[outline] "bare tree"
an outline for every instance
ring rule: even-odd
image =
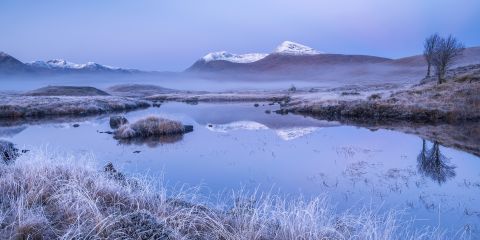
[[[438,83],[441,84],[444,80],[445,74],[448,69],[462,53],[464,49],[464,45],[451,35],[446,38],[440,38],[440,39],[434,50],[433,58],[432,59],[432,63],[435,68],[436,75],[438,79]]]
[[[437,33],[435,33],[425,39],[424,46],[424,50],[423,54],[425,59],[427,63],[427,72],[426,77],[430,77],[431,67],[435,51],[436,48],[441,38]]]

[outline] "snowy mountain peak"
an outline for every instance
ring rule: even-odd
[[[85,64],[80,64],[74,63],[61,59],[52,59],[54,60],[42,61],[36,61],[28,64],[35,67],[37,67],[55,69],[72,69],[76,70],[87,69],[93,70],[104,69],[116,70],[120,68],[116,68],[99,64],[98,64],[94,62],[89,62]]]
[[[321,52],[319,52],[312,48],[301,44],[289,41],[285,41],[282,43],[276,48],[275,53],[279,54],[292,55],[310,55],[321,54]]]
[[[259,53],[237,54],[227,53],[229,52],[223,51],[219,51],[221,52],[216,52],[210,53],[204,56],[202,59],[206,62],[221,60],[237,63],[249,63],[257,61],[267,56],[269,54]]]
[[[61,68],[76,69],[80,69],[84,67],[86,65],[82,64],[78,64],[66,61],[67,60],[59,59],[54,59],[52,60],[48,60],[46,63],[47,66],[54,68]]]

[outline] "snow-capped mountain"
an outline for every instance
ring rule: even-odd
[[[257,61],[264,58],[265,57],[269,54],[259,53],[237,54],[235,54],[229,53],[225,51],[220,51],[222,52],[216,52],[210,53],[203,57],[202,59],[206,62],[221,60],[238,63],[249,63]]]
[[[200,59],[199,61],[207,62],[220,61],[225,61],[235,63],[250,63],[258,61],[265,58],[271,54],[296,55],[300,56],[303,55],[312,55],[321,54],[321,53],[310,47],[297,43],[290,41],[283,41],[275,50],[275,51],[269,54],[267,53],[256,53],[236,54],[230,53],[226,51],[222,51],[209,53]]]
[[[93,62],[89,62],[85,64],[80,64],[69,62],[65,60],[61,59],[53,59],[55,60],[41,61],[37,61],[30,63],[26,64],[34,67],[52,69],[73,70],[120,70],[120,68],[116,68],[99,64]]]
[[[240,54],[242,55],[232,54],[224,51],[220,52],[210,53],[197,61],[189,68],[185,71],[193,73],[226,74],[233,76],[243,78],[242,74],[257,75],[261,73],[272,75],[276,75],[287,78],[303,76],[307,73],[311,75],[315,72],[327,72],[336,67],[341,66],[351,71],[351,65],[358,65],[359,72],[366,68],[366,64],[375,64],[391,60],[390,59],[372,56],[360,55],[328,54],[318,51],[310,47],[290,41],[285,41],[276,47],[274,51],[268,54],[258,53]]]
[[[321,54],[323,53],[319,52],[312,48],[301,44],[289,41],[285,41],[279,45],[276,49],[274,53],[278,54],[293,55],[312,55]]]
[[[100,64],[94,62],[90,62],[83,64],[74,63],[61,59],[56,59],[45,61],[36,61],[28,63],[24,63],[13,57],[3,52],[0,52],[0,74],[54,74],[58,73],[62,74],[79,73],[79,74],[86,73],[90,74],[101,73],[129,74],[132,73],[147,73],[139,70],[118,68]]]
[[[22,62],[15,58],[3,52],[0,52],[0,72],[14,72],[19,71],[21,72],[26,70],[26,68],[24,64]]]

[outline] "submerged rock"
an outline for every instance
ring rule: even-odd
[[[123,116],[113,116],[111,117],[109,122],[110,126],[112,129],[116,129],[120,127],[120,126],[128,123],[128,120]]]
[[[111,131],[99,131],[97,130],[98,133],[101,133],[110,134],[110,135],[114,133]]]
[[[19,151],[15,146],[13,143],[7,141],[1,140],[0,141],[0,157],[4,162],[5,163],[9,163],[15,160],[19,155]]]

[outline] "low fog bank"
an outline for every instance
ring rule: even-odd
[[[114,85],[129,84],[138,84],[155,85],[167,88],[173,89],[193,91],[218,91],[241,90],[276,90],[287,89],[293,84],[298,87],[319,87],[323,86],[327,87],[335,85],[329,82],[315,82],[304,80],[261,81],[256,79],[252,80],[241,78],[237,79],[215,78],[211,79],[199,76],[194,76],[181,73],[177,73],[166,76],[160,75],[131,75],[127,76],[106,74],[84,75],[68,75],[44,77],[26,76],[0,76],[0,92],[21,92],[28,91],[51,85],[56,86],[60,85],[65,86],[90,86],[102,89],[106,89]]]
[[[297,88],[334,88],[349,85],[367,85],[391,83],[401,85],[415,84],[424,77],[425,71],[424,67],[402,67],[383,64],[344,64],[340,65],[326,65],[319,68],[313,68],[309,66],[287,66],[279,68],[274,71],[264,71],[260,72],[229,70],[212,72],[146,73],[118,74],[105,73],[87,74],[24,75],[0,75],[1,86],[0,91],[13,91],[24,92],[50,85],[55,86],[92,86],[103,90],[115,85],[128,84],[134,84],[155,85],[171,89],[191,91],[207,91],[211,92],[249,90],[286,90],[293,85]]]

